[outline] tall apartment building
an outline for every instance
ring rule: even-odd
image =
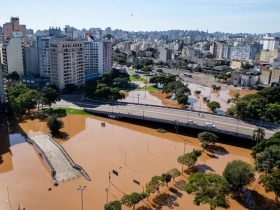
[[[268,50],[272,51],[278,48],[279,46],[279,42],[275,37],[271,37],[268,33],[266,36],[262,38],[260,42],[263,46],[263,50]]]
[[[0,106],[3,102],[4,104],[5,99],[4,80],[4,76],[2,67],[1,60],[0,61]]]
[[[164,62],[164,63],[168,62],[171,58],[172,51],[167,48],[163,47],[159,48],[159,61]]]
[[[249,45],[237,45],[239,46],[234,46],[230,47],[230,58],[231,60],[248,61],[254,59],[255,59],[257,53],[257,49],[253,46]]]
[[[220,42],[216,41],[215,41],[210,48],[210,50],[214,57],[218,59],[224,59],[228,58],[229,48],[227,43],[226,42],[218,41]]]
[[[26,25],[21,25],[18,17],[11,17],[10,22],[5,23],[3,26],[3,32],[2,32],[4,37],[4,41],[9,38],[12,38],[13,36],[13,32],[21,32],[24,39],[24,45],[26,45],[28,40],[26,34],[27,30],[26,29]]]
[[[279,84],[280,82],[280,68],[266,67],[267,68],[263,68],[261,72],[262,73],[260,77],[260,82],[265,85],[271,86],[275,84]]]
[[[84,58],[84,41],[71,40],[61,39],[53,39],[50,43],[50,68],[51,72],[50,75],[51,83],[55,84],[61,89],[65,88],[65,84],[73,84],[79,86],[83,85],[85,82]]]
[[[273,63],[275,59],[276,61],[278,57],[279,52],[278,54],[278,49],[276,49],[271,51],[269,50],[261,50],[260,59],[261,62]]]
[[[11,38],[7,38],[4,43],[2,47],[3,65],[3,69],[5,74],[9,74],[13,72],[17,72],[20,76],[24,75],[25,71],[25,62],[24,43],[24,39],[21,32],[13,32],[13,36]]]
[[[50,52],[50,43],[51,37],[49,36],[38,36],[37,38],[38,56],[39,73],[41,77],[51,78],[50,77],[50,58],[49,60]]]
[[[112,68],[112,45],[110,42],[98,41],[94,41],[93,37],[89,36],[88,35],[87,40],[84,44],[84,64],[85,70],[86,72],[90,72],[96,74],[103,75],[103,74],[111,72]]]
[[[33,41],[32,44],[25,47],[24,46],[25,53],[25,57],[26,75],[30,76],[34,76],[39,75],[38,53],[37,42],[35,41]]]

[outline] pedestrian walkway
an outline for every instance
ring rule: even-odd
[[[57,143],[48,135],[42,132],[30,132],[28,135],[28,141],[33,145],[35,149],[43,159],[46,163],[51,171],[52,178],[53,178],[55,183],[58,183],[78,178],[83,176],[90,181],[90,178],[83,168],[75,163],[67,153],[62,146]]]

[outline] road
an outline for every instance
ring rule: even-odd
[[[121,117],[126,117],[166,123],[188,127],[198,128],[213,131],[219,133],[223,133],[247,138],[251,138],[253,132],[256,128],[261,127],[265,130],[266,138],[272,136],[275,132],[279,131],[279,127],[269,128],[265,127],[262,125],[254,125],[244,121],[229,117],[216,115],[210,113],[196,112],[191,111],[187,110],[178,109],[174,109],[166,107],[161,107],[145,105],[137,104],[119,104],[115,105],[105,104],[96,104],[80,102],[76,102],[73,108],[77,108],[77,106],[93,113],[109,115],[113,115]],[[207,127],[206,128],[205,123],[211,123],[215,125],[215,128]],[[72,106],[68,104],[68,108]],[[192,121],[192,124],[187,122]]]

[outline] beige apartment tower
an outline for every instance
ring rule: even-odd
[[[50,75],[51,83],[57,85],[60,89],[64,89],[66,84],[73,84],[77,86],[82,86],[85,82],[84,59],[83,55],[84,51],[84,41],[71,40],[59,39],[55,39],[50,42]]]

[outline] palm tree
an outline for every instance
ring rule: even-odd
[[[257,129],[253,131],[252,139],[257,142],[257,144],[264,139],[265,135],[265,130],[262,128],[257,128]]]

